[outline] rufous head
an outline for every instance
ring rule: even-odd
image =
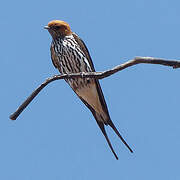
[[[50,21],[47,26],[46,26],[43,28],[48,29],[49,33],[52,35],[53,39],[55,39],[59,37],[62,38],[64,37],[72,34],[72,32],[68,23],[65,22],[60,20],[52,20],[54,21]]]

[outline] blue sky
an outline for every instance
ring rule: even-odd
[[[16,121],[11,121],[8,117],[39,84],[43,82],[46,78],[58,73],[51,63],[49,46],[51,42],[51,37],[43,28],[50,20],[59,19],[67,21],[71,26],[72,30],[78,34],[85,42],[88,47],[97,71],[101,71],[113,67],[137,56],[150,56],[171,59],[179,59],[180,5],[180,1],[176,0],[148,0],[105,1],[71,1],[54,0],[50,1],[19,1],[7,1],[2,1],[0,6],[1,46],[0,60],[1,66],[1,83],[0,104],[1,110],[0,133],[0,179],[7,180],[35,180],[64,179],[68,180],[117,179],[128,180],[132,179],[145,180],[157,179],[170,180],[168,179],[179,180],[180,176],[179,167],[180,158],[179,154],[180,150],[180,126],[179,109],[180,105],[179,82],[180,70],[157,65],[136,65],[100,81],[109,109],[113,122],[133,149],[135,153],[131,154],[109,127],[106,128],[115,150],[119,157],[118,161],[114,158],[91,113],[75,95],[66,83],[62,80],[51,83],[37,97],[19,117]]]

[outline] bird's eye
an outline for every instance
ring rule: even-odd
[[[57,30],[60,29],[60,26],[55,26],[56,31]]]

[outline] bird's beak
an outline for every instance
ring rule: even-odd
[[[44,26],[44,29],[48,29],[47,30],[51,28],[48,26]]]

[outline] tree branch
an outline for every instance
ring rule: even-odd
[[[157,64],[166,66],[170,66],[174,68],[180,68],[180,61],[174,60],[167,60],[159,58],[147,57],[136,57],[135,59],[128,61],[125,63],[117,66],[109,70],[101,72],[92,72],[84,73],[86,72],[68,74],[60,75],[56,75],[47,79],[24,101],[14,113],[10,115],[10,119],[12,120],[16,120],[17,118],[21,113],[29,104],[38,94],[41,90],[51,82],[57,80],[61,79],[80,78],[78,77],[85,78],[91,78],[102,79],[112,75],[113,74],[117,72],[127,68],[134,65],[143,63],[148,64]]]

